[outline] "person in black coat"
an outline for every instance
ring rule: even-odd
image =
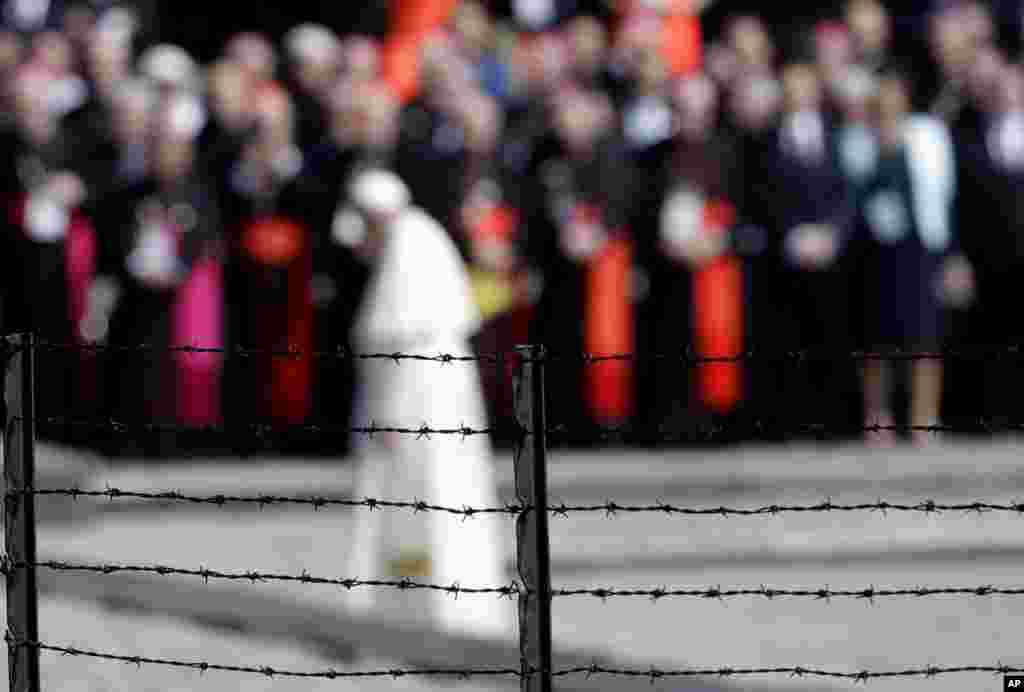
[[[770,272],[762,272],[753,290],[758,294],[751,335],[755,349],[770,351],[804,349],[840,354],[850,349],[848,279],[843,257],[854,226],[855,206],[839,164],[834,126],[824,116],[821,82],[812,65],[797,62],[787,65],[782,74],[784,103],[781,121],[764,145],[752,184],[760,189],[758,214],[768,231],[766,253],[771,261]],[[785,424],[849,425],[859,413],[850,401],[856,401],[856,374],[852,361],[815,358],[809,361],[756,361],[751,364],[765,389],[779,392],[781,400],[774,406]]]
[[[674,136],[634,155],[636,162],[630,197],[630,224],[635,230],[638,269],[644,272],[647,288],[638,306],[638,353],[679,353],[694,347],[694,275],[730,250],[732,231],[742,225],[740,205],[743,185],[742,164],[736,139],[718,126],[718,97],[716,85],[704,75],[695,75],[681,82],[674,97],[678,125]],[[645,426],[653,431],[666,424],[676,431],[684,424],[705,422],[717,412],[703,403],[697,384],[697,369],[677,359],[644,359],[638,365],[637,410]],[[734,218],[712,228],[719,220],[708,223],[711,204],[731,208]]]
[[[290,30],[284,37],[286,81],[294,101],[296,114],[297,143],[304,152],[320,141],[326,128],[327,118],[326,101],[339,76],[342,65],[342,46],[336,35],[327,27],[316,24],[302,24]]]
[[[293,348],[301,352],[294,358],[286,359],[263,354],[230,362],[225,389],[234,399],[229,409],[239,421],[256,420],[300,425],[312,415],[313,355],[315,330],[311,291],[313,258],[317,249],[316,242],[329,222],[320,201],[327,192],[315,178],[303,175],[305,157],[296,144],[294,113],[290,98],[282,89],[270,87],[253,95],[257,124],[242,146],[240,155],[227,170],[223,218],[229,239],[227,301],[229,343],[236,347],[266,351],[281,351]]]
[[[593,422],[586,401],[586,372],[581,355],[586,349],[584,318],[588,298],[586,281],[591,260],[612,234],[626,227],[629,171],[628,159],[612,125],[611,104],[603,94],[583,91],[565,92],[553,100],[554,130],[535,144],[520,195],[524,254],[538,272],[541,287],[531,326],[531,342],[545,345],[551,353],[560,355],[558,366],[550,371],[548,390],[553,411],[559,412],[560,422],[577,429]]]
[[[971,322],[972,340],[996,349],[1024,342],[1024,328],[1016,317],[1016,303],[1024,270],[1024,108],[1024,77],[1019,67],[1005,67],[998,88],[999,101],[974,136],[963,137],[959,143],[960,163],[957,221],[961,231],[961,246],[976,268],[978,295]],[[1017,401],[1022,384],[1019,361],[993,358],[982,364],[983,409],[987,417],[1018,420]]]
[[[351,333],[356,314],[371,274],[366,262],[360,259],[353,249],[360,241],[357,233],[349,233],[358,226],[348,224],[346,189],[357,172],[376,166],[388,166],[392,160],[398,123],[398,106],[391,94],[380,83],[341,81],[329,101],[329,120],[326,135],[307,157],[303,176],[315,180],[322,193],[314,203],[324,224],[315,228],[317,249],[313,265],[318,349],[329,351],[352,348]],[[353,359],[322,359],[316,379],[316,415],[330,422],[342,425],[348,424],[355,398],[356,368]],[[349,449],[347,438],[330,447],[341,452]]]
[[[448,45],[438,42],[424,48],[421,70],[422,93],[401,112],[399,134],[394,159],[395,171],[409,187],[415,204],[422,208],[450,232],[456,227],[469,155],[461,105],[468,94],[479,89],[470,66]],[[465,243],[453,234],[463,256],[469,256]]]
[[[65,345],[85,343],[82,314],[91,274],[88,265],[95,261],[95,236],[82,215],[81,206],[88,193],[80,160],[74,159],[75,143],[45,99],[51,81],[46,74],[25,68],[14,77],[14,123],[0,134],[0,213],[0,242],[5,248],[0,259],[0,333],[31,331],[41,340]],[[39,355],[37,407],[42,417],[71,417],[83,411],[89,401],[79,377],[87,360],[82,352],[46,350]],[[39,430],[43,436],[70,439],[77,430],[43,423]]]
[[[109,194],[99,207],[96,221],[107,241],[102,253],[101,269],[120,294],[110,320],[108,343],[129,348],[128,352],[112,354],[116,360],[108,370],[108,415],[135,424],[150,422],[177,423],[182,419],[183,384],[178,357],[158,349],[176,344],[176,308],[182,287],[201,263],[219,257],[221,240],[220,212],[212,186],[196,167],[195,141],[204,117],[202,106],[192,97],[177,94],[161,105],[150,134],[151,155],[146,176]],[[143,451],[159,457],[173,451],[177,441],[174,434],[155,437],[143,436],[136,441],[144,443]],[[155,352],[132,352],[130,348],[144,344],[155,346]]]

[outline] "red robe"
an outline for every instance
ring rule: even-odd
[[[241,250],[248,266],[254,304],[249,306],[251,331],[249,341],[259,350],[281,351],[288,349],[295,351],[296,355],[287,357],[265,354],[254,357],[254,376],[265,388],[257,404],[257,416],[284,424],[297,424],[306,421],[312,410],[313,349],[314,345],[313,305],[311,292],[312,252],[309,235],[305,227],[285,216],[272,216],[253,217],[244,223],[240,239]],[[265,305],[259,297],[284,291],[283,299]],[[279,277],[284,278],[282,286],[274,284]]]

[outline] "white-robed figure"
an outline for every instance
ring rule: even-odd
[[[406,185],[390,171],[367,170],[353,177],[347,201],[335,218],[334,238],[352,247],[374,265],[374,273],[354,325],[354,343],[360,352],[472,355],[468,340],[480,326],[465,266],[447,232],[433,219],[411,203]],[[443,512],[388,509],[359,510],[351,554],[352,576],[363,579],[402,579],[467,587],[494,587],[508,584],[501,538],[515,528],[508,515],[492,514],[467,517]],[[394,434],[357,435],[358,472],[356,496],[388,500],[421,501],[448,507],[495,507],[498,501],[491,446],[487,436]],[[478,370],[473,362],[444,363],[412,360],[366,359],[359,361],[359,385],[353,425],[418,429],[425,425],[434,428],[486,428],[486,417]],[[495,638],[513,635],[515,602],[492,595],[461,594],[457,597],[438,591],[367,588],[352,590],[352,605],[382,619]]]

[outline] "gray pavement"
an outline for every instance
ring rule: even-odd
[[[580,514],[552,520],[553,582],[565,587],[742,586],[861,588],[868,586],[1024,586],[1024,518],[1003,513],[919,515],[892,512],[796,514],[742,518]],[[862,601],[740,598],[720,602],[686,599],[611,598],[606,601],[580,596],[555,601],[555,640],[566,661],[600,657],[627,665],[676,667],[815,666],[847,671],[970,664],[1024,664],[1018,632],[1024,598],[1006,596],[880,599],[873,605]],[[927,450],[868,451],[854,445],[840,448],[745,448],[714,452],[552,454],[550,475],[551,502],[668,502],[681,505],[750,507],[778,503],[901,501],[1016,501],[1024,498],[1024,446],[1004,441],[987,445],[939,445]],[[40,552],[44,557],[286,572],[343,576],[352,511],[341,509],[215,508],[81,500],[41,502]],[[120,606],[202,619],[197,610],[246,611],[264,629],[304,620],[316,631],[314,612],[334,623],[336,643],[362,638],[367,655],[389,658],[409,656],[404,644],[377,626],[352,620],[337,589],[256,585],[209,597],[180,581],[164,597],[154,595],[161,585],[87,579],[73,587],[70,575],[49,583],[50,593],[73,593],[114,603],[109,591],[125,593]],[[83,459],[81,466],[40,453],[42,478],[67,478],[87,487],[215,493],[351,496],[351,466],[345,462],[300,464],[270,460],[212,464],[201,460],[158,467]],[[992,675],[960,674],[929,680],[873,681],[871,690],[1000,690],[1001,680]],[[721,682],[722,689],[810,691],[845,688],[850,685],[765,676]],[[515,653],[512,641],[487,644],[441,640],[475,660]],[[504,497],[511,500],[511,460],[502,457],[497,470]],[[685,683],[659,681],[653,689],[694,690]],[[633,689],[616,679],[601,689]],[[351,650],[347,643],[332,652],[338,657]],[[234,598],[250,598],[243,609]]]

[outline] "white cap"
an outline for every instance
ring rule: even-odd
[[[350,185],[349,192],[349,198],[354,207],[365,214],[386,216],[395,214],[406,208],[411,203],[411,195],[405,183],[395,174],[385,170],[377,169],[366,171],[357,175]]]
[[[142,75],[158,83],[167,84],[192,92],[197,92],[201,83],[199,68],[195,62],[184,49],[174,45],[166,44],[159,44],[146,50],[139,60],[139,70]]]
[[[318,24],[306,23],[298,26],[288,31],[284,38],[285,49],[288,56],[292,61],[321,63],[339,60],[341,56],[341,42],[329,28]]]

